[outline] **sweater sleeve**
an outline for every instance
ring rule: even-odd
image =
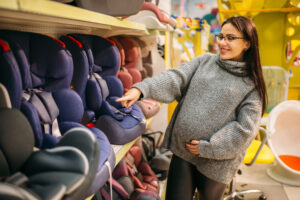
[[[256,136],[261,117],[262,104],[257,90],[252,90],[254,91],[250,92],[240,105],[237,110],[237,119],[227,124],[216,132],[210,139],[209,141],[204,140],[200,140],[199,149],[200,157],[219,160],[232,159],[242,152],[245,152],[255,137]]]
[[[170,103],[179,98],[183,89],[188,83],[192,76],[200,65],[203,59],[207,58],[209,56],[206,54],[198,57],[187,63],[182,63],[179,67],[170,69],[166,71],[161,73],[158,75],[151,78],[147,78],[140,82],[133,85],[133,87],[138,88],[142,93],[142,98],[151,98],[160,102],[166,103]]]

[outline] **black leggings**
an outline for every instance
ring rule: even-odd
[[[180,158],[175,155],[173,155],[170,166],[167,183],[166,196],[166,200],[192,200],[196,186],[198,190],[201,198],[201,200],[219,200],[222,198],[224,191],[226,187],[226,184],[220,183],[210,179],[206,177],[198,171],[196,167],[190,163]]]

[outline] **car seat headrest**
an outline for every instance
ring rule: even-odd
[[[115,42],[116,45],[119,51],[120,55],[120,62],[121,66],[124,66],[125,64],[125,53],[124,49],[122,45],[118,40],[117,37],[111,37],[110,39],[114,42]]]
[[[21,97],[22,86],[20,72],[15,58],[10,48],[10,45],[5,41],[0,38],[0,82],[4,85],[8,92],[11,102],[12,107],[19,109],[21,105],[22,95]]]
[[[120,66],[120,54],[118,49],[115,45],[115,44],[108,40],[99,36],[92,35],[78,34],[68,34],[73,37],[80,42],[85,50],[89,60],[89,64],[92,72],[97,72],[101,74],[103,76],[109,75],[116,76]]]
[[[0,153],[0,177],[8,176],[18,171],[31,154],[33,150],[34,142],[33,132],[29,123],[23,114],[19,110],[13,109],[4,108],[0,108]]]
[[[127,37],[120,37],[119,40],[123,47],[125,52],[125,67],[134,68],[135,68],[138,60],[138,50],[133,40]]]
[[[47,90],[53,90],[58,89],[65,88],[69,87],[72,78],[73,70],[73,63],[72,58],[69,52],[65,49],[65,45],[60,41],[54,38],[44,35],[35,33],[23,32],[7,30],[0,30],[0,36],[9,42],[10,45],[19,66],[22,78],[23,88],[24,89],[28,88],[41,87]]]

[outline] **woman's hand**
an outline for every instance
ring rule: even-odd
[[[199,141],[197,140],[193,140],[189,143],[186,143],[186,147],[189,152],[196,155],[199,155],[199,147],[198,149],[199,145]]]
[[[133,88],[129,89],[121,98],[116,99],[116,102],[121,102],[122,106],[128,108],[135,102],[140,98],[141,92],[139,89],[135,88]]]

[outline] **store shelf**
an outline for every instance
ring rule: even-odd
[[[13,10],[17,10],[18,9],[18,5],[17,0],[1,0],[0,3],[0,8]]]
[[[119,162],[124,156],[127,152],[133,145],[138,139],[139,137],[130,142],[124,145],[110,145],[112,146],[116,156],[116,160],[115,164],[116,166]],[[146,123],[147,125],[150,124],[150,123],[153,118],[150,118],[146,120]]]
[[[116,160],[115,164],[116,166],[125,155],[129,149],[130,149],[137,140],[139,138],[137,138],[132,141],[124,145],[112,145],[114,151],[116,155]]]
[[[131,35],[140,36],[149,34],[147,30],[143,24],[136,23],[84,9],[69,5],[57,2],[45,0],[0,0],[0,28],[13,29],[17,30],[30,31],[42,33],[47,33],[54,36],[71,32],[96,34],[105,37],[116,35]]]

